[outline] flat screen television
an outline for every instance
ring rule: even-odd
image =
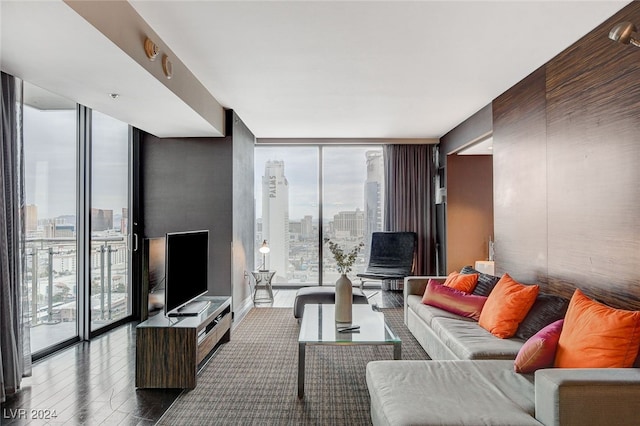
[[[193,300],[207,292],[208,286],[209,240],[209,231],[205,230],[195,231],[167,233],[165,239],[166,243],[165,260],[165,316],[188,316],[197,315],[207,307],[208,303]]]

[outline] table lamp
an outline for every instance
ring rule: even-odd
[[[266,266],[266,254],[270,252],[270,249],[268,245],[266,240],[263,240],[263,242],[259,250],[260,253],[262,253],[262,263],[260,271],[267,271]]]

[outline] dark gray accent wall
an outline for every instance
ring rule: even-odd
[[[244,271],[253,269],[253,257],[244,253],[253,253],[254,204],[253,199],[253,135],[240,119],[231,109],[226,114],[227,136],[220,138],[160,138],[144,133],[141,144],[141,155],[143,214],[143,239],[163,236],[168,232],[208,229],[210,233],[209,295],[234,296],[234,307],[248,297],[248,286],[244,280]]]

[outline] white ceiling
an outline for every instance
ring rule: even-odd
[[[622,8],[629,1],[352,1],[134,1],[129,1],[149,26],[222,106],[234,109],[258,138],[438,138]],[[0,2],[1,36],[0,64],[3,70],[160,136],[207,136],[217,132],[163,82],[142,67],[61,0],[41,2]],[[120,93],[115,101],[108,93]]]

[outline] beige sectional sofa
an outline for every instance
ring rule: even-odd
[[[367,365],[366,378],[371,400],[371,417],[374,425],[541,425],[625,425],[640,424],[640,369],[633,368],[587,369],[569,369],[551,368],[538,370],[533,374],[522,374],[514,372],[513,361],[524,342],[521,338],[499,339],[480,327],[474,321],[431,306],[423,305],[421,301],[429,277],[407,277],[405,281],[405,323],[432,359],[428,361],[374,361]]]
[[[503,339],[497,338],[488,331],[478,325],[477,321],[451,313],[445,310],[423,304],[422,297],[429,278],[443,280],[447,277],[407,277],[405,281],[404,294],[404,315],[405,324],[432,359],[445,360],[504,359],[513,360],[525,341],[517,338]]]

